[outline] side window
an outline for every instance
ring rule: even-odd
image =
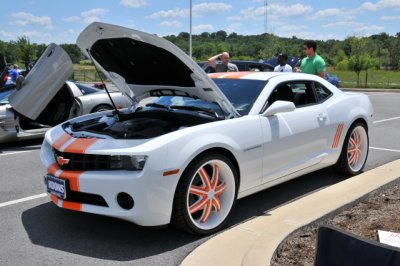
[[[302,81],[297,81],[299,82],[282,83],[277,86],[273,91],[268,99],[268,107],[274,102],[278,100],[285,101],[289,101],[294,103],[297,108],[316,103],[315,96],[312,89],[311,83]]]
[[[332,95],[332,92],[321,84],[317,82],[314,82],[315,91],[316,91],[317,100],[318,102],[322,102],[324,101]]]

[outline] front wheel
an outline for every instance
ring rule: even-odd
[[[341,154],[338,161],[335,166],[335,168],[338,172],[349,175],[356,175],[362,172],[366,162],[368,155],[369,143],[369,139],[365,124],[358,122],[351,126],[348,132],[344,141],[342,149]]]
[[[172,221],[173,224],[182,229],[191,233],[204,234],[209,234],[217,231],[223,226],[230,216],[235,206],[238,188],[238,176],[235,168],[230,160],[226,157],[220,154],[205,154],[190,164],[184,172],[178,184],[177,189],[175,194]]]

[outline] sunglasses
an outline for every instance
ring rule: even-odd
[[[303,51],[304,50],[310,49],[307,47],[303,47]]]

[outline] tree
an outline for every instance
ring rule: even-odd
[[[351,55],[349,58],[349,68],[357,73],[357,85],[359,88],[360,82],[360,74],[361,70],[367,70],[376,65],[376,60],[370,56],[367,52],[366,47],[367,43],[367,39],[354,36],[350,38],[351,51]]]
[[[84,55],[76,44],[61,44],[60,46],[64,49],[71,59],[74,64],[76,64],[80,62],[80,61],[84,59]]]

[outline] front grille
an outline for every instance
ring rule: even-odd
[[[111,156],[107,155],[80,154],[72,153],[67,153],[54,150],[55,159],[61,170],[77,170],[81,171],[96,170],[112,170],[110,166],[111,160]]]

